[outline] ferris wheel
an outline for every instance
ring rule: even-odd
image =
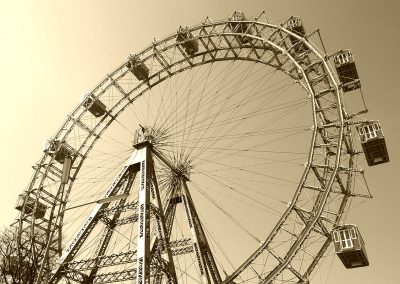
[[[16,208],[21,212],[16,223],[22,250],[28,236],[35,235],[28,244],[44,248],[30,251],[39,256],[35,283],[280,283],[308,283],[328,255],[337,254],[347,268],[366,266],[369,262],[358,226],[344,223],[352,199],[371,197],[364,182],[363,153],[369,166],[390,161],[379,122],[359,118],[367,109],[346,102],[362,97],[360,80],[351,50],[344,50],[327,54],[318,30],[308,33],[299,17],[292,17],[278,25],[269,23],[263,13],[253,19],[247,19],[243,12],[235,12],[229,18],[215,22],[208,18],[198,26],[181,27],[174,33],[131,55],[84,97],[48,142],[41,158],[34,167],[34,173],[27,189],[19,197]]]

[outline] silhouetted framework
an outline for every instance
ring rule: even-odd
[[[292,17],[278,25],[269,23],[263,13],[251,20],[240,11],[236,11],[225,20],[213,21],[208,18],[200,24],[192,27],[180,27],[177,32],[161,40],[156,40],[140,52],[132,55],[85,96],[48,143],[41,158],[34,167],[34,174],[25,192],[19,196],[16,208],[20,213],[16,223],[20,243],[28,233],[39,233],[44,240],[32,239],[32,245],[42,245],[43,250],[33,252],[38,265],[34,283],[111,283],[135,280],[137,284],[177,283],[183,280],[177,274],[185,275],[175,261],[181,257],[191,257],[199,279],[192,280],[203,284],[232,283],[309,283],[310,277],[333,241],[337,253],[348,268],[368,265],[364,244],[356,225],[343,225],[343,214],[348,210],[351,198],[371,198],[371,194],[361,194],[353,189],[355,178],[365,173],[356,159],[361,154],[353,134],[357,128],[368,165],[374,165],[390,161],[379,124],[363,119],[355,120],[360,113],[350,113],[346,107],[346,96],[360,92],[361,86],[352,53],[347,50],[328,55],[325,51],[318,29],[308,34],[300,17]],[[269,234],[263,237],[260,244],[245,260],[223,276],[209,242],[210,238],[196,208],[197,204],[191,192],[194,186],[190,179],[192,157],[178,161],[169,159],[168,145],[174,138],[163,128],[154,128],[150,125],[139,125],[132,148],[120,170],[106,188],[99,189],[104,193],[99,200],[81,205],[71,204],[70,196],[79,172],[95,145],[113,123],[119,123],[118,118],[142,97],[148,96],[157,85],[179,74],[221,61],[234,62],[244,61],[277,69],[300,85],[306,94],[304,99],[310,104],[312,124],[309,149],[301,177],[293,190],[293,196]],[[70,244],[64,244],[65,212],[89,204],[93,205],[92,210],[85,211],[84,220],[73,235]],[[130,242],[127,251],[113,251],[117,245],[110,242],[122,225],[137,226],[136,240]],[[176,239],[171,238],[177,210],[183,213],[190,236]],[[181,90],[188,93],[184,100],[170,103],[176,107],[185,104],[196,104],[189,91]],[[161,99],[160,108],[152,109],[152,114],[165,111],[163,107],[169,104]],[[204,138],[217,140],[227,134],[214,131],[213,136]],[[188,126],[182,117],[172,128]],[[98,158],[95,168],[108,167]],[[162,180],[156,170],[156,163],[165,175]],[[56,264],[51,260],[55,255],[59,258]],[[177,132],[186,134],[188,130],[184,128]],[[104,154],[100,149],[94,157]],[[245,174],[241,167],[238,177]],[[195,112],[193,106],[185,112]],[[19,260],[18,266],[24,267],[23,261]]]

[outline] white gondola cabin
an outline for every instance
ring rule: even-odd
[[[37,202],[36,210],[35,207],[35,199],[29,195],[25,201],[26,194],[20,194],[17,200],[17,203],[15,207],[18,211],[23,212],[26,214],[31,214],[34,210],[33,217],[37,219],[43,218],[46,212],[47,206],[41,202]],[[25,202],[25,207],[24,205]]]
[[[361,87],[361,85],[353,56],[351,50],[344,50],[337,53],[334,57],[334,62],[341,85],[342,83],[342,88],[344,92],[348,92],[357,89]]]
[[[248,23],[247,23],[243,21],[247,21],[246,17],[242,11],[235,11],[231,17],[229,17],[229,20],[234,21],[236,22],[230,22],[229,25],[230,29],[235,33],[249,34],[251,35],[252,34],[251,29]],[[247,36],[241,35],[236,37],[237,41],[238,41],[243,44],[249,43],[251,40],[251,38]]]
[[[304,38],[306,34],[301,18],[296,16],[292,16],[286,23],[285,26],[288,30]],[[293,49],[296,53],[300,53],[309,50],[307,46],[298,39],[297,37],[293,36],[289,36],[289,39],[293,47]]]
[[[100,117],[104,115],[106,112],[106,105],[96,98],[94,97],[90,94],[86,94],[82,96],[82,98],[83,106],[91,113],[96,117]]]
[[[383,163],[389,162],[389,157],[386,145],[384,136],[382,130],[378,121],[369,121],[357,126],[357,128],[360,138],[362,146],[368,165],[371,166],[377,165]]]
[[[178,31],[177,41],[184,49],[186,54],[192,56],[199,50],[199,45],[197,40],[195,39],[190,31],[187,27],[183,28],[184,27],[180,27]]]
[[[149,69],[144,63],[137,55],[134,55],[129,57],[129,61],[127,63],[127,68],[131,70],[131,71],[138,80],[142,81],[148,78],[149,76]]]
[[[369,264],[368,258],[366,252],[365,244],[359,231],[356,225],[349,224],[334,228],[331,233],[332,238],[334,245],[335,251],[338,256],[346,268],[354,268],[368,266]]]
[[[62,143],[58,140],[48,140],[46,144],[45,149],[44,151],[48,153],[51,156],[57,161],[61,164],[63,164],[66,157],[73,157],[75,152],[73,148],[67,144],[66,143]]]

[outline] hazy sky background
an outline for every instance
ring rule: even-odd
[[[400,96],[397,83],[400,77],[398,53],[400,18],[400,3],[395,0],[369,1],[364,0],[348,1],[311,0],[297,1],[282,0],[276,1],[209,1],[171,1],[8,1],[0,0],[0,95],[1,99],[0,124],[0,178],[1,184],[0,213],[0,225],[8,225],[16,215],[14,207],[17,196],[26,187],[33,172],[31,166],[39,159],[46,139],[53,135],[66,116],[79,101],[81,94],[91,89],[109,72],[122,62],[128,54],[140,50],[149,44],[154,37],[161,38],[176,31],[179,26],[198,24],[208,16],[214,19],[226,18],[235,10],[242,10],[251,17],[265,9],[269,22],[279,23],[292,15],[301,16],[308,32],[320,27],[326,48],[331,52],[339,49],[348,48],[353,50],[364,94],[370,111],[365,117],[380,120],[385,134],[391,162],[386,164],[366,169],[366,174],[374,199],[354,208],[348,220],[358,225],[365,239],[371,264],[369,268],[347,270],[336,260],[328,283],[376,283],[382,280],[386,283],[398,283],[397,266],[400,249],[398,238],[400,231],[398,219],[399,215],[400,183],[398,178],[399,166],[399,118]]]

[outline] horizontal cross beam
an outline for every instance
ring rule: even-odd
[[[132,263],[136,262],[136,250],[132,251],[119,253],[111,255],[106,255],[100,256],[96,258],[92,258],[84,260],[68,262],[64,264],[64,271],[82,271],[89,270],[94,268],[98,268],[114,266],[128,263]],[[193,252],[192,251],[192,243],[190,238],[186,238],[184,239],[171,241],[170,245],[172,251],[172,255],[179,255]]]

